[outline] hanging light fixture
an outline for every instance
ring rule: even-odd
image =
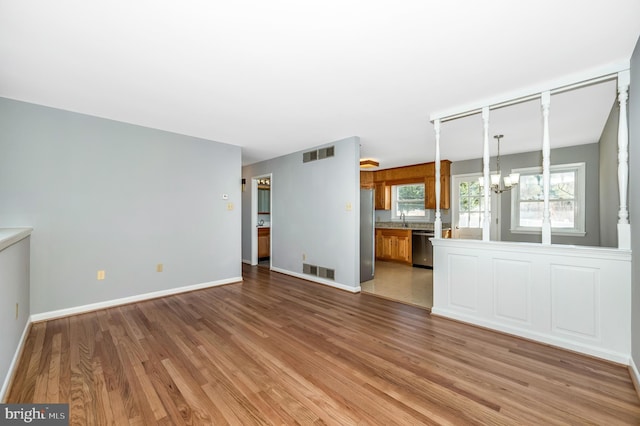
[[[490,177],[490,189],[497,194],[501,194],[502,193],[510,190],[514,187],[519,184],[519,173],[511,173],[503,179],[504,186],[501,186],[500,152],[500,139],[505,136],[501,134],[494,135],[494,137],[497,141],[498,146],[497,157],[497,173],[492,174]],[[484,177],[479,177],[479,183],[481,187],[484,186]]]

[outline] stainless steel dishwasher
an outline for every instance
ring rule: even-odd
[[[412,254],[413,266],[431,268],[433,267],[433,250],[431,241],[428,239],[434,237],[434,232],[425,230],[414,230],[412,233]]]

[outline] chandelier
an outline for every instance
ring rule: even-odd
[[[500,139],[504,137],[503,134],[494,135],[494,137],[497,141],[498,146],[497,157],[497,173],[492,174],[490,177],[490,189],[497,194],[501,194],[502,193],[510,190],[514,187],[519,184],[519,173],[511,173],[507,176],[502,179],[504,186],[501,185],[500,153]],[[484,178],[480,176],[479,181],[480,186],[483,187],[484,185]]]

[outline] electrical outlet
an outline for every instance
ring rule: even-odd
[[[306,253],[303,253],[302,256],[302,260],[305,261],[306,259]]]
[[[352,205],[351,203],[347,203],[346,206],[346,211],[352,211]]]
[[[97,273],[97,280],[104,280],[105,278],[105,270],[98,270]]]
[[[20,304],[16,303],[15,312],[15,319],[18,319],[19,313],[19,305]]]
[[[163,272],[163,265],[164,264],[160,263],[158,265],[157,263],[156,270],[158,272]]]
[[[227,203],[227,210],[231,211],[232,210],[234,209],[234,204],[232,202],[228,202],[230,203]]]

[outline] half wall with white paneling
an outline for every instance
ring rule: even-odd
[[[617,249],[558,245],[546,246],[529,243],[486,242],[473,240],[434,239],[434,305],[432,313],[516,335],[621,363],[628,364],[631,345],[631,251]]]

